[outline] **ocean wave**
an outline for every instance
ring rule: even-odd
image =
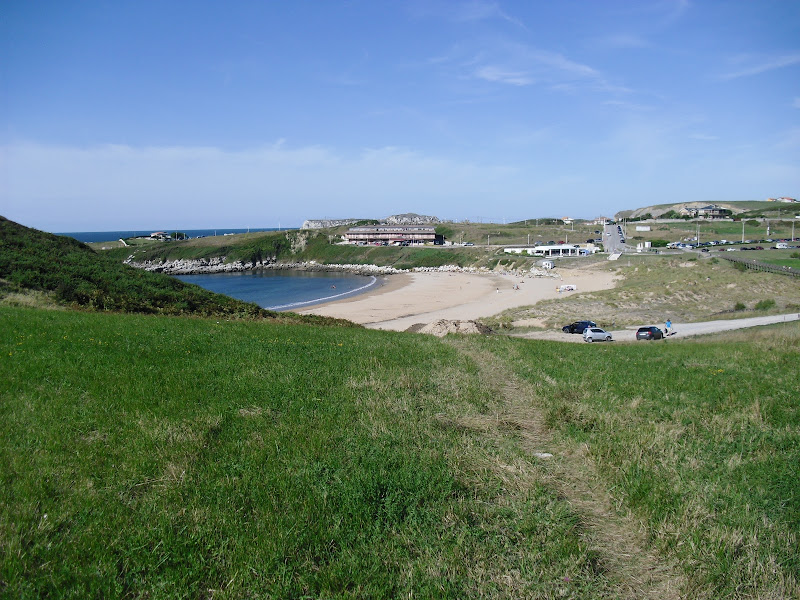
[[[377,283],[377,278],[374,276],[370,276],[370,282],[358,288],[344,292],[316,299],[312,300],[296,302],[281,305],[265,307],[270,310],[285,310],[293,308],[298,308],[307,305],[317,304],[330,301],[360,293],[368,289]]]

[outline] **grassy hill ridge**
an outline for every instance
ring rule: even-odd
[[[771,218],[792,218],[796,214],[800,213],[800,205],[796,203],[787,203],[750,200],[751,201],[699,201],[667,203],[642,207],[635,209],[629,209],[620,211],[615,214],[615,219],[630,218],[640,218],[645,215],[649,214],[654,218],[658,218],[667,213],[677,213],[682,207],[700,207],[712,204],[732,211],[732,216],[736,218],[753,218],[761,216]]]
[[[255,305],[220,295],[161,274],[147,272],[124,265],[113,256],[102,252],[96,252],[88,246],[69,237],[55,235],[25,227],[0,216],[0,283],[0,298],[7,297],[11,293],[32,291],[43,292],[57,304],[95,310],[172,315],[281,320],[287,322],[324,323],[353,326],[351,323],[318,317],[296,315],[265,310]]]

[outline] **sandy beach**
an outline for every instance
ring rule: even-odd
[[[582,292],[609,289],[614,285],[613,274],[605,269],[588,267],[579,269],[558,269],[555,277],[537,277],[498,273],[479,274],[456,272],[419,272],[387,276],[374,290],[350,299],[312,306],[298,312],[346,319],[370,328],[399,331],[404,331],[417,324],[429,324],[441,319],[454,320],[472,320],[495,315],[507,309],[534,304],[541,300]],[[577,292],[558,292],[557,287],[562,284],[575,284]]]

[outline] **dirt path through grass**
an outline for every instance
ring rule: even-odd
[[[469,357],[477,366],[483,379],[497,395],[497,414],[487,415],[497,426],[483,428],[484,435],[493,436],[506,442],[513,440],[533,464],[545,463],[548,476],[547,484],[569,503],[578,515],[586,544],[601,556],[602,568],[617,587],[617,598],[679,599],[686,580],[676,567],[647,549],[641,529],[633,518],[614,509],[612,499],[601,483],[595,466],[591,464],[583,447],[560,446],[548,431],[539,404],[541,400],[532,386],[517,376],[493,354],[478,349],[462,339],[450,337],[446,340]]]

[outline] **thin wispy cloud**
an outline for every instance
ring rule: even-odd
[[[739,78],[759,75],[763,73],[800,64],[800,52],[795,54],[773,57],[742,69],[721,75],[719,79],[726,80],[731,80]]]
[[[719,139],[718,136],[700,133],[694,133],[689,135],[689,138],[692,139],[702,141],[715,141]]]
[[[796,108],[800,109],[800,97],[795,97],[792,105],[795,109]]]
[[[497,2],[474,1],[458,5],[453,13],[453,18],[457,21],[476,21],[492,19],[499,19],[513,24],[520,27],[525,28],[524,24],[518,19],[512,16],[502,9]]]
[[[641,112],[654,110],[653,106],[618,100],[609,100],[602,103],[607,106],[619,108],[626,111]]]
[[[531,58],[536,62],[547,67],[554,69],[554,71],[563,73],[580,78],[593,79],[600,79],[600,73],[591,67],[571,60],[561,54],[547,51],[541,51],[537,50],[530,53]]]
[[[536,80],[523,72],[507,71],[495,66],[485,66],[475,70],[475,77],[488,81],[502,83],[517,86],[526,86],[534,84]]]
[[[438,2],[434,0],[425,0],[418,2],[408,2],[404,8],[416,17],[441,19],[452,23],[470,23],[500,21],[512,24],[522,29],[528,30],[523,21],[509,13],[497,2],[482,0],[473,0],[469,2]]]
[[[671,23],[681,19],[691,6],[690,0],[665,0],[665,4],[667,9],[667,21]]]

